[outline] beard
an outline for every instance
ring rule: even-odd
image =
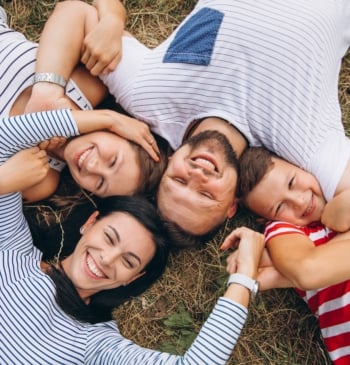
[[[238,167],[238,159],[236,153],[233,148],[228,139],[224,134],[217,131],[212,130],[208,130],[199,133],[189,138],[185,141],[185,145],[190,146],[192,150],[203,145],[207,147],[209,151],[213,148],[221,150],[226,163],[236,168]]]

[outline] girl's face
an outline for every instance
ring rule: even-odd
[[[63,156],[75,181],[82,187],[98,196],[103,197],[115,195],[131,195],[135,193],[139,186],[140,182],[140,169],[138,156],[136,151],[130,142],[112,133],[106,132],[96,132],[80,136],[69,141],[64,149]]]
[[[319,184],[314,176],[290,163],[278,158],[272,158],[274,164],[261,181],[247,196],[246,203],[250,209],[259,215],[270,220],[275,220],[288,222],[300,226],[305,226],[313,222],[320,220],[326,202]]]
[[[62,261],[62,265],[67,275],[72,281],[83,300],[87,300],[92,295],[100,291],[119,287],[128,284],[142,275],[145,267],[153,257],[155,253],[155,245],[150,232],[133,217],[128,214],[121,212],[116,212],[96,221],[97,212],[91,216],[82,229],[82,236],[73,253],[68,257]]]

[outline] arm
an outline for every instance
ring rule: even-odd
[[[134,363],[151,364],[184,364],[188,365],[197,364],[213,364],[222,365],[226,364],[238,340],[246,319],[250,293],[248,289],[238,284],[230,284],[223,297],[219,299],[212,312],[200,331],[193,343],[183,356],[178,356],[146,349],[142,349],[128,340],[120,338],[112,328],[108,334],[93,334],[94,338],[101,338],[100,342],[95,341],[95,349],[90,349],[87,363],[126,363],[132,358]],[[235,260],[234,271],[256,278],[257,269],[264,246],[264,237],[260,234],[244,227],[240,227],[231,233],[229,239],[231,244],[238,245],[238,254]],[[102,331],[101,327],[95,331]],[[227,270],[232,273],[231,267]]]
[[[326,205],[322,215],[322,223],[335,231],[340,232],[344,232],[350,230],[350,159],[346,166],[343,174],[337,186],[336,192],[333,197]]]
[[[324,209],[322,216],[322,223],[328,227],[338,232],[347,232],[350,228],[350,188],[343,191],[337,195],[327,203]]]
[[[272,238],[268,243],[268,248],[271,258],[277,269],[279,271],[292,282],[295,287],[305,290],[310,290],[332,285],[350,279],[350,267],[348,261],[350,249],[350,237],[345,236],[341,237],[335,237],[335,239],[325,244],[320,245],[316,247],[308,237],[301,234],[287,234]]]
[[[81,1],[65,1],[57,4],[56,8],[46,24],[41,38],[37,57],[36,72],[48,72],[58,74],[62,76],[67,80],[71,73],[80,56],[81,45],[85,35],[98,21],[96,9],[93,7]],[[148,126],[144,123],[124,115],[113,112],[119,123],[123,121],[123,127],[118,129],[117,127],[109,129],[123,137],[133,141],[143,147],[155,161],[158,161],[159,150],[156,143],[150,144],[154,139],[151,134]],[[59,85],[43,82],[39,82],[33,86],[32,93],[26,112],[28,112],[45,109],[62,108],[68,107],[64,94],[64,89]],[[77,84],[87,96],[89,100],[96,97],[96,89],[91,86],[91,79],[88,80],[89,84],[85,84],[85,76],[82,70],[77,70]],[[100,84],[100,80],[94,79],[94,80]],[[42,105],[44,99],[46,106]],[[60,29],[59,33],[56,29]]]
[[[83,40],[88,31],[94,27],[98,22],[97,12],[95,8],[81,1],[64,1],[57,4],[52,14],[47,21],[41,36],[37,56],[36,69],[36,73],[53,73],[61,76],[67,81],[70,77],[75,67],[79,62]],[[33,87],[31,97],[26,109],[26,112],[51,109],[58,107],[69,107],[66,103],[65,92],[64,88],[55,84],[44,82],[38,82]],[[98,79],[93,77],[84,69],[78,68],[73,78],[93,105],[101,101],[106,91],[103,85]],[[98,96],[94,96],[97,92]]]

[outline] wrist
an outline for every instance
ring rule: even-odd
[[[34,79],[33,84],[42,83],[42,82],[57,85],[64,89],[65,89],[67,82],[64,78],[64,77],[58,74],[46,72],[41,72],[43,73],[37,73],[34,75]]]
[[[250,291],[250,295],[252,300],[255,299],[256,296],[259,290],[259,282],[255,280],[251,277],[247,275],[240,273],[235,273],[230,275],[227,282],[227,286],[229,286],[233,284],[242,286]]]

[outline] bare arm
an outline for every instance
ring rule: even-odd
[[[268,248],[271,258],[277,269],[297,287],[306,290],[310,290],[332,285],[350,279],[349,252],[350,254],[350,237],[349,232],[336,237],[328,243],[316,247],[312,241],[306,236],[299,234],[292,234],[282,235],[271,239],[268,244]]]
[[[350,188],[343,191],[337,195],[331,200],[327,203],[323,212],[322,217],[322,223],[328,227],[338,232],[347,232],[350,228]]]
[[[74,69],[80,60],[82,44],[86,34],[98,23],[98,16],[95,8],[81,1],[64,1],[57,4],[53,12],[46,23],[40,39],[37,56],[36,69],[36,73],[53,73],[61,76],[67,81],[70,77]],[[32,94],[27,106],[26,112],[34,112],[40,110],[54,109],[57,104],[60,107],[65,106],[66,101],[64,88],[55,84],[43,82],[39,82],[33,86]],[[76,72],[76,79],[73,77],[93,105],[99,102],[107,91],[98,79],[93,77],[86,71],[79,69]],[[100,96],[94,98],[95,92]],[[103,89],[102,95],[98,87]]]

